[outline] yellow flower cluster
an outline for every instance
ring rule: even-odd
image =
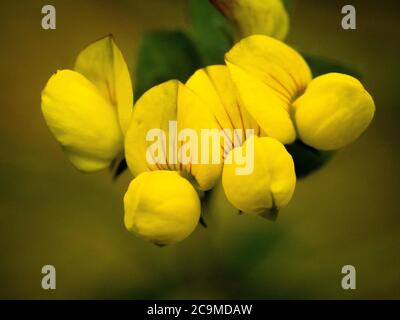
[[[185,84],[173,79],[150,89],[133,105],[132,85],[127,66],[112,37],[107,37],[92,44],[81,52],[73,70],[61,70],[51,77],[42,93],[42,111],[49,128],[62,146],[73,165],[83,172],[94,172],[108,167],[113,160],[125,156],[129,169],[135,177],[124,197],[126,229],[141,237],[160,245],[172,244],[182,240],[192,233],[199,221],[201,209],[200,196],[221,181],[226,197],[232,205],[242,212],[272,217],[289,202],[295,189],[296,177],[292,158],[284,146],[298,139],[309,146],[322,150],[335,150],[350,144],[362,134],[371,122],[375,110],[374,101],[358,80],[348,75],[331,73],[313,79],[308,65],[299,53],[279,40],[265,35],[251,35],[250,26],[242,26],[241,32],[244,37],[225,56],[225,65],[215,65],[197,71]],[[220,164],[173,163],[165,151],[163,164],[149,164],[146,160],[146,151],[149,146],[146,135],[150,129],[159,128],[167,132],[169,121],[177,121],[178,128],[190,128],[198,132],[203,129],[248,129],[254,129],[254,135],[248,136],[244,133],[242,145],[232,148]],[[236,159],[235,154],[245,152],[249,141],[254,144],[254,169],[250,175],[237,175],[235,169],[240,165],[234,161],[223,163],[227,159]],[[233,12],[235,21],[248,21],[248,11]],[[283,38],[287,26],[278,32]],[[221,5],[226,1],[216,1]],[[167,136],[166,145],[170,143]]]

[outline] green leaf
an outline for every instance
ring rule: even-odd
[[[189,0],[189,15],[191,23],[191,28],[190,33],[194,42],[196,45],[201,56],[203,66],[205,66],[224,63],[224,55],[233,46],[233,28],[227,19],[207,0]]]
[[[294,143],[286,146],[287,151],[290,153],[294,161],[296,174],[297,178],[302,178],[310,174],[324,166],[334,155],[334,151],[324,151],[318,150],[306,145],[300,141],[297,141]]]
[[[331,60],[310,55],[302,55],[310,67],[314,77],[316,77],[328,73],[335,72],[350,75],[358,79],[362,78],[361,77],[360,73],[352,68],[335,61]]]
[[[181,31],[153,31],[144,34],[139,50],[137,64],[136,63],[135,99],[139,98],[143,93],[152,87],[163,82],[173,79],[177,79],[184,82],[198,69],[201,67],[201,60],[194,44],[187,34]]]

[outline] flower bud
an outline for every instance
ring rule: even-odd
[[[124,222],[127,229],[131,232],[146,240],[150,241],[158,245],[166,245],[176,243],[188,237],[194,230],[199,220],[201,211],[199,198],[197,193],[190,183],[176,172],[163,170],[142,173],[132,181],[124,198],[125,213]]]
[[[287,205],[291,198],[294,192],[296,181],[294,165],[292,158],[285,148],[283,144],[273,138],[252,136],[240,147],[233,149],[228,156],[223,169],[222,182],[225,193],[229,201],[238,209],[246,213],[258,214],[267,218],[273,219],[281,208]],[[240,159],[240,155],[246,154],[250,142],[254,144],[254,167],[252,173],[245,175],[237,175],[237,168],[242,165],[234,159]]]
[[[375,107],[373,99],[358,80],[350,76],[337,73],[330,73],[313,79],[307,88],[304,94],[297,99],[293,104],[296,127],[301,140],[306,144],[320,150],[333,150],[341,148],[356,140],[366,129],[374,117]]]

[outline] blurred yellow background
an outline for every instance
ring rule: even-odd
[[[187,24],[185,0],[112,1],[100,0],[71,1],[65,0],[50,1],[57,8],[57,31],[41,30],[41,9],[48,1],[25,0],[4,3],[0,12],[0,26],[2,42],[0,53],[0,109],[0,149],[0,298],[46,299],[131,298],[345,298],[400,298],[400,170],[399,166],[400,72],[400,26],[396,1],[351,1],[357,10],[357,31],[341,30],[341,7],[348,2],[336,1],[298,0],[291,14],[291,29],[288,42],[303,52],[333,58],[359,69],[364,76],[364,84],[376,100],[377,112],[371,127],[356,143],[340,151],[326,167],[298,183],[294,198],[275,223],[250,216],[217,216],[210,220],[208,230],[200,227],[187,240],[175,246],[160,248],[131,236],[124,228],[122,198],[131,176],[127,173],[113,183],[108,172],[83,176],[71,166],[46,126],[40,111],[40,93],[48,78],[58,69],[71,68],[78,52],[89,43],[112,32],[132,69],[140,36],[144,30],[185,28]],[[47,264],[55,265],[57,272],[57,290],[47,292],[41,288],[41,267]],[[347,264],[355,265],[357,272],[357,290],[344,291],[341,287],[341,267]]]

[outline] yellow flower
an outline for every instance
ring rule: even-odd
[[[292,143],[296,138],[300,138],[303,142],[317,149],[329,150],[341,148],[352,142],[363,133],[372,120],[375,109],[373,100],[363,87],[359,81],[352,77],[340,74],[329,74],[313,79],[309,67],[300,54],[282,42],[267,36],[255,35],[244,39],[232,48],[226,55],[226,62],[237,89],[240,101],[250,114],[258,123],[266,135],[273,137],[285,144]]]
[[[243,145],[232,150],[227,158],[235,159],[234,153],[245,153],[249,143],[254,143],[254,171],[249,175],[236,175],[236,169],[242,165],[234,161],[225,163],[222,176],[222,183],[227,199],[237,208],[246,213],[257,214],[270,219],[274,219],[279,210],[288,204],[294,192],[296,181],[296,177],[292,158],[283,145],[273,138],[267,137],[258,138],[252,135]]]
[[[286,150],[282,143],[270,137],[265,137],[266,133],[260,128],[259,119],[255,120],[239,100],[235,87],[227,67],[218,65],[205,68],[197,71],[187,82],[187,86],[206,102],[206,106],[216,119],[220,129],[242,129],[242,135],[236,139],[237,144],[231,141],[223,146],[225,150],[225,160],[222,177],[222,185],[228,201],[239,210],[248,213],[258,214],[273,219],[278,210],[287,205],[293,194],[296,182],[293,160]],[[243,167],[243,163],[237,159],[243,159],[243,156],[252,162],[253,168],[249,174],[239,175],[237,169]],[[218,206],[226,200],[220,195],[216,195],[214,189],[210,198]],[[208,206],[211,211],[215,209]],[[245,131],[250,129],[254,132]]]
[[[132,84],[127,66],[121,53],[115,44],[113,37],[109,36],[90,45],[80,53],[77,59],[74,70],[65,70],[59,71],[50,78],[43,91],[41,104],[43,114],[49,128],[63,148],[73,165],[81,171],[90,172],[101,170],[109,166],[112,161],[123,154],[123,145],[124,135],[130,122],[133,104]]]
[[[142,173],[132,181],[124,197],[125,213],[124,223],[127,229],[142,238],[158,245],[168,245],[181,241],[191,234],[197,225],[200,217],[200,201],[196,191],[190,183],[176,172],[163,170],[161,171],[152,171]]]
[[[307,88],[306,92],[293,102],[294,117],[299,136],[303,142],[317,149],[326,150],[332,150],[341,148],[357,139],[366,129],[370,123],[373,117],[375,109],[373,99],[358,80],[352,77],[342,74],[334,73],[330,73],[314,79]]]
[[[221,174],[222,166],[222,161],[215,164],[211,162],[194,162],[190,153],[188,162],[182,161],[184,155],[178,152],[185,144],[178,138],[179,133],[187,129],[193,130],[199,137],[201,129],[216,129],[217,125],[213,116],[207,109],[206,104],[191,90],[185,85],[176,80],[171,80],[150,89],[139,99],[135,106],[131,123],[125,139],[125,153],[128,166],[135,177],[125,196],[125,224],[127,229],[152,242],[163,245],[177,242],[188,236],[194,229],[200,219],[200,200],[198,194],[210,189],[216,184]],[[153,129],[160,130],[165,134],[161,141],[153,141],[148,139]],[[155,155],[148,152],[152,146],[158,143],[162,146]],[[171,123],[177,125],[172,132],[170,129]],[[202,151],[199,143],[198,150],[199,155]],[[159,158],[152,163],[153,156]]]
[[[282,40],[286,38],[289,28],[289,17],[282,0],[210,0],[234,25],[239,39],[255,34],[261,34],[270,36]]]

